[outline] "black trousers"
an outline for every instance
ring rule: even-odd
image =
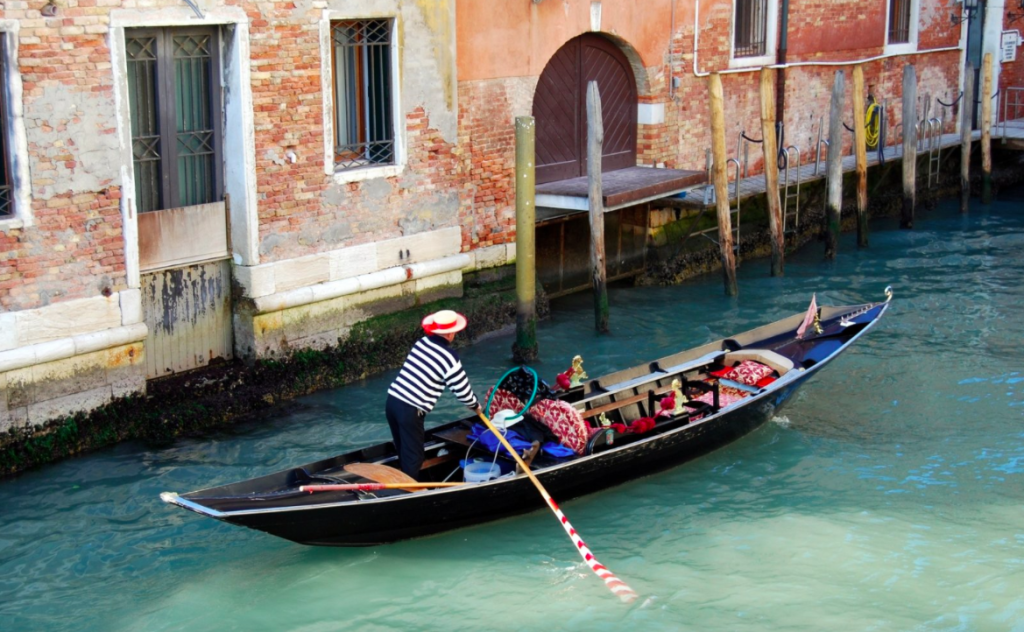
[[[386,417],[393,436],[393,440],[399,457],[400,470],[417,481],[424,458],[424,423],[425,413],[415,407],[389,395],[385,407]]]

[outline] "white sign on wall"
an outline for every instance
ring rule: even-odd
[[[1000,55],[1000,62],[1004,63],[1016,61],[1016,49],[1021,43],[1021,34],[1017,29],[1012,31],[1003,31],[1001,36]]]

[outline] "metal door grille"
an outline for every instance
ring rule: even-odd
[[[173,38],[175,81],[177,102],[176,112],[179,206],[187,206],[214,202],[214,119],[211,107],[211,50],[212,36],[208,35],[184,35]]]
[[[370,165],[391,164],[395,161],[392,91],[392,59],[391,42],[392,21],[385,19],[342,21],[332,23],[334,120],[335,134],[335,166],[338,171]]]
[[[888,44],[895,44],[910,43],[911,0],[889,0],[889,17]]]
[[[761,56],[766,54],[767,16],[767,0],[736,0],[735,7],[734,46],[734,57],[744,57]]]
[[[220,134],[216,115],[220,101],[216,31],[212,29],[162,29],[128,32],[126,45],[134,170],[138,211],[145,212],[210,203],[221,199],[220,152]]]

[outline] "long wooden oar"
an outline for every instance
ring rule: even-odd
[[[452,482],[447,483],[443,482],[418,482],[414,483],[365,483],[343,484],[317,484],[300,486],[299,490],[303,492],[350,491],[377,491],[391,489],[421,489],[462,486],[466,483]]]
[[[549,507],[558,519],[566,532],[577,547],[580,554],[593,572],[601,578],[609,589],[625,603],[631,603],[637,599],[638,594],[625,583],[619,579],[608,569],[600,564],[561,511],[557,504],[533,473],[529,467],[507,441],[502,433],[497,430],[482,410],[477,413],[481,419],[489,429],[495,435],[535,486]]]

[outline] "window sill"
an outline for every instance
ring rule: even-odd
[[[23,220],[19,218],[9,218],[5,219],[0,219],[0,232],[5,232],[10,230],[21,229],[25,227],[25,224]]]
[[[729,62],[729,68],[738,68],[759,67],[772,65],[776,63],[776,59],[774,55],[761,55],[763,56],[758,56],[731,58]]]
[[[884,45],[883,54],[887,56],[894,55],[898,55],[911,54],[917,52],[917,42],[909,42],[911,43],[889,44]]]
[[[401,174],[404,170],[404,165],[385,165],[387,166],[364,167],[339,171],[332,171],[333,180],[335,184],[344,184],[378,178],[384,178],[393,177]]]

